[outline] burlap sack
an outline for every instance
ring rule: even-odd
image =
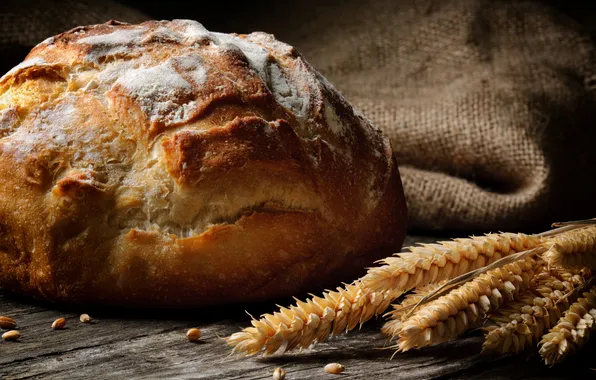
[[[223,17],[219,19],[222,28],[243,31],[258,29],[275,33],[277,37],[294,45],[356,105],[381,128],[392,137],[409,205],[410,227],[417,229],[522,230],[547,227],[551,221],[596,216],[596,203],[592,200],[596,179],[591,175],[596,163],[596,153],[592,147],[596,132],[592,126],[596,113],[596,100],[592,88],[596,82],[593,43],[574,21],[539,3],[526,1],[440,0],[417,1],[363,0],[321,2],[310,0],[298,4],[273,7],[255,7],[241,18]],[[120,6],[72,1],[68,13],[57,9],[52,16],[43,11],[35,13],[41,21],[31,26],[31,14],[7,16],[0,13],[0,47],[15,42],[28,44],[74,25],[101,21],[112,18],[136,21],[142,16]],[[201,13],[189,10],[184,13],[212,27],[214,20],[201,20]]]
[[[69,0],[0,0],[0,71],[1,75],[20,62],[32,47],[46,38],[80,25],[94,24],[106,21],[110,19],[116,19],[134,23],[143,21],[149,18],[141,12],[111,1],[97,1],[89,0],[85,1]]]

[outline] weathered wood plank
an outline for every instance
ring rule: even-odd
[[[472,379],[591,378],[596,374],[590,368],[593,364],[594,345],[566,365],[555,368],[548,368],[541,364],[538,357],[522,358],[483,357],[480,353],[481,337],[473,336],[421,351],[415,351],[397,355],[391,360],[392,350],[378,350],[386,344],[386,339],[379,332],[382,321],[369,323],[361,331],[334,338],[308,351],[267,358],[243,358],[229,355],[229,350],[217,336],[226,336],[247,325],[250,318],[243,312],[245,307],[254,315],[273,310],[272,304],[267,304],[198,311],[128,311],[109,309],[78,310],[74,308],[61,308],[0,291],[0,313],[17,319],[22,336],[19,342],[0,342],[0,376],[4,379],[62,379],[66,378],[137,379],[172,378],[191,379],[270,379],[274,368],[281,366],[288,372],[288,379],[334,378],[323,372],[323,366],[330,362],[340,362],[347,367],[341,378],[360,379],[401,379],[460,378]],[[200,343],[189,343],[185,337],[186,329],[195,326],[201,328],[203,335]],[[67,317],[68,329],[55,331],[49,327],[57,317]],[[83,324],[77,319],[82,312],[88,312],[97,321],[92,324]]]

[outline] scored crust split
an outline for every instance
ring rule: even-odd
[[[233,35],[210,32],[194,21],[176,20],[129,25],[116,22],[76,28],[40,43],[23,62],[0,79],[0,287],[55,301],[94,302],[135,306],[191,307],[220,303],[243,302],[288,296],[353,278],[375,260],[400,248],[406,229],[406,211],[400,179],[388,139],[355,109],[291,47],[266,34]]]

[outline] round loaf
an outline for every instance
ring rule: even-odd
[[[375,260],[400,248],[405,234],[406,212],[400,179],[388,139],[357,111],[291,47],[266,34],[233,35],[210,32],[194,21],[176,20],[129,25],[116,22],[76,28],[36,45],[24,62],[0,78],[0,287],[55,301],[82,302],[159,307],[194,307],[220,303],[245,302],[292,295],[353,278]]]

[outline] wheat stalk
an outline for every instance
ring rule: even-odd
[[[272,314],[265,314],[258,320],[253,318],[252,323],[253,327],[247,328],[226,338],[227,343],[234,348],[234,352],[243,353],[247,355],[254,355],[264,350],[266,355],[281,351],[287,351],[297,348],[305,348],[314,343],[323,341],[330,335],[336,335],[344,331],[349,331],[373,317],[385,311],[391,302],[401,295],[401,292],[384,291],[380,292],[373,292],[365,288],[359,281],[338,290],[325,292],[322,297],[313,296],[305,302],[298,300],[296,305],[288,308],[280,307],[279,311]]]
[[[539,351],[544,360],[547,365],[552,365],[562,361],[573,352],[580,349],[588,339],[590,333],[596,330],[596,323],[594,322],[596,318],[596,288],[592,288],[589,292],[584,293],[582,298],[573,303],[548,334],[545,334],[539,344]]]
[[[585,227],[562,233],[546,240],[543,244],[548,250],[544,256],[550,265],[559,266],[567,268],[581,268],[585,267],[593,269],[596,269],[596,226],[592,225]]]
[[[542,238],[532,235],[505,233],[458,239],[419,246],[409,247],[409,252],[405,252],[380,260],[385,265],[369,269],[362,281],[366,287],[374,291],[392,289],[406,291],[416,287],[438,282],[455,277],[475,269],[483,267],[507,255],[528,250],[540,246]]]
[[[297,300],[296,305],[251,320],[253,325],[225,339],[235,352],[253,355],[263,351],[265,355],[306,347],[353,328],[380,314],[405,291],[417,288],[417,292],[409,296],[388,315],[393,318],[383,328],[383,333],[399,338],[396,347],[403,351],[452,339],[497,309],[503,302],[512,300],[527,288],[535,270],[533,257],[556,246],[555,242],[563,242],[585,229],[584,225],[573,224],[536,235],[501,233],[411,247],[409,251],[381,260],[384,265],[369,269],[364,277],[336,291],[327,291],[320,297],[314,296],[304,302]],[[560,281],[576,282],[583,280],[583,276],[562,271],[566,278]],[[531,299],[533,306],[551,307],[549,302]],[[443,286],[420,287],[448,280]],[[523,302],[530,302],[529,295],[524,295]],[[585,234],[576,238],[585,240]]]
[[[556,222],[551,225],[554,227],[567,227],[565,226],[579,227],[587,225],[592,225],[596,224],[596,218],[591,218],[593,219],[588,219],[572,221],[560,222]]]
[[[534,273],[535,261],[531,258],[526,258],[482,274],[445,295],[421,307],[403,323],[396,333],[399,338],[395,347],[400,351],[406,351],[413,348],[433,345],[454,339],[488,314],[495,310],[506,301],[511,300],[521,291],[525,290],[529,285]]]
[[[406,290],[426,283],[439,281],[491,263],[504,256],[538,246],[542,239],[530,235],[502,233],[432,244],[410,248],[411,252],[404,253],[407,258],[390,257],[385,259],[386,265],[370,269],[366,275],[352,284],[334,291],[326,291],[321,298],[314,296],[305,302],[297,300],[297,304],[288,308],[281,307],[279,311],[273,314],[265,314],[259,319],[252,319],[252,326],[225,339],[235,352],[253,355],[263,351],[266,355],[276,352],[308,347],[312,344],[323,341],[330,335],[336,335],[343,331],[348,331],[385,311],[388,306]],[[380,273],[392,273],[397,275],[398,282],[385,288],[378,281]],[[391,275],[383,280],[384,286],[391,282]],[[434,252],[432,258],[422,252]],[[406,268],[406,272],[398,270],[397,267]],[[415,255],[420,255],[418,260],[413,259]]]
[[[498,310],[489,320],[492,325],[486,328],[487,332],[483,346],[483,352],[517,353],[536,343],[546,331],[553,326],[569,306],[570,299],[566,295],[573,292],[577,285],[583,284],[583,277],[575,283],[560,279],[563,277],[577,280],[573,272],[559,270],[554,273],[544,270],[535,276],[534,282],[529,289],[522,293],[513,301]]]

